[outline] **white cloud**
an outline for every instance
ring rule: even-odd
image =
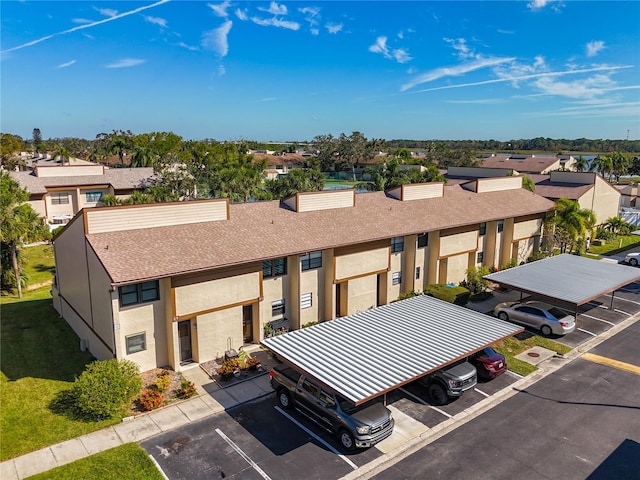
[[[282,4],[279,5],[276,1],[272,1],[269,6],[269,8],[259,7],[258,6],[258,10],[264,11],[270,13],[274,15],[287,15],[288,10],[286,6]]]
[[[343,29],[343,25],[342,23],[338,24],[329,23],[325,25],[325,27],[330,34],[335,34],[339,32]]]
[[[201,44],[205,49],[210,50],[214,52],[221,57],[225,57],[227,55],[229,46],[227,37],[229,32],[231,29],[233,22],[228,20],[217,28],[203,33]]]
[[[206,5],[218,16],[224,18],[228,17],[227,8],[229,8],[230,4],[230,0],[225,0],[223,3],[219,4],[212,4],[210,3]]]
[[[264,19],[256,17],[252,17],[251,21],[258,25],[263,26],[272,26],[280,28],[284,28],[296,31],[300,29],[300,25],[296,22],[281,20],[276,18],[268,19]]]
[[[159,26],[162,28],[166,28],[167,26],[167,22],[165,19],[158,17],[147,16],[145,15],[144,17],[145,21]]]
[[[118,11],[113,9],[103,8],[94,7],[94,10],[98,11],[101,15],[109,17],[114,17],[118,15]]]
[[[452,39],[448,38],[443,38],[447,43],[451,44],[452,48],[458,52],[458,57],[465,60],[470,58],[474,58],[475,56],[474,52],[467,46],[465,39],[461,38]]]
[[[181,42],[177,44],[177,45],[188,50],[193,51],[198,51],[199,49],[198,47],[189,45],[183,42]]]
[[[320,17],[320,9],[316,7],[304,7],[297,10],[305,16],[305,20],[311,25],[318,25]]]
[[[600,51],[604,49],[605,47],[604,41],[591,41],[586,44],[586,52],[588,57],[592,57],[597,55]]]
[[[6,53],[35,45],[60,35],[62,35],[89,28],[99,25],[111,22],[112,21],[150,9],[166,3],[171,0],[160,0],[152,4],[141,7],[98,21],[83,25],[80,25],[63,31],[48,35],[21,45],[4,50],[0,53]]]
[[[247,10],[242,10],[238,8],[239,9],[236,9],[234,13],[239,20],[244,21],[248,20],[248,15],[246,11]]]
[[[311,35],[315,36],[319,35],[320,32],[318,28],[311,28],[310,31]]]
[[[60,69],[62,68],[66,68],[76,63],[76,60],[71,60],[71,61],[64,63],[61,64],[56,67],[56,68]]]
[[[533,64],[528,64],[513,62],[497,65],[494,69],[494,73],[500,78],[509,79],[516,88],[519,80],[532,74],[544,72],[548,70],[543,56],[536,56],[534,60]]]
[[[412,59],[412,58],[405,49],[390,49],[387,45],[387,36],[381,36],[376,38],[376,42],[370,46],[368,50],[373,53],[378,53],[382,54],[385,58],[389,59],[393,59],[399,63],[406,63]]]
[[[599,74],[583,79],[579,79],[571,82],[559,81],[552,77],[540,77],[532,84],[544,94],[572,98],[593,98],[603,94],[608,88],[615,87],[616,83],[606,74]]]
[[[76,24],[85,24],[92,23],[92,21],[88,19],[82,18],[74,18],[70,20]]]
[[[146,62],[146,60],[142,59],[125,58],[111,64],[106,65],[106,68],[127,68],[136,66],[142,64]]]
[[[430,71],[416,77],[412,80],[401,87],[401,91],[405,91],[418,85],[432,81],[443,77],[454,76],[459,76],[469,72],[489,67],[492,67],[500,64],[514,61],[515,57],[493,57],[485,59],[483,58],[468,63],[450,67],[441,67]]]

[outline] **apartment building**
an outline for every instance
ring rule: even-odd
[[[29,203],[40,217],[44,218],[47,223],[53,226],[67,223],[80,209],[99,206],[101,200],[104,195],[110,194],[121,200],[128,198],[131,193],[136,190],[143,190],[148,184],[154,173],[152,168],[121,168],[111,169],[102,165],[83,162],[86,164],[56,165],[36,165],[32,171],[11,171],[10,174],[30,195]]]
[[[100,359],[117,357],[133,360],[144,370],[167,365],[178,371],[189,362],[201,363],[223,356],[225,351],[260,341],[273,328],[297,329],[310,322],[325,321],[393,302],[401,293],[421,289],[432,283],[456,283],[464,279],[467,267],[475,265],[501,266],[513,259],[519,262],[538,249],[544,218],[555,204],[522,188],[522,177],[481,178],[464,185],[445,186],[442,182],[406,185],[386,192],[358,193],[351,189],[297,194],[282,201],[231,204],[225,199],[84,209],[53,239],[57,277],[52,291],[54,306],[80,337],[82,346]]]

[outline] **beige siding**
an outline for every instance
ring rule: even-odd
[[[434,182],[430,183],[413,184],[401,185],[403,186],[387,191],[393,197],[405,201],[432,198],[438,198],[443,196],[444,188],[444,183],[440,182]]]
[[[308,270],[300,273],[299,288],[298,298],[292,301],[296,306],[298,312],[297,317],[297,323],[290,325],[293,328],[300,328],[300,326],[310,322],[314,322],[323,317],[323,298],[319,298],[320,289],[324,282],[324,267],[318,269]],[[309,308],[301,308],[300,301],[300,296],[308,293],[312,293],[312,306]],[[323,266],[325,262],[323,257]]]
[[[477,193],[482,193],[515,189],[522,188],[522,177],[518,176],[507,176],[509,177],[489,178],[478,179],[477,184]]]
[[[406,272],[403,271],[404,259],[405,253],[397,253],[391,254],[390,270],[387,274],[387,297],[389,302],[396,300],[404,290],[405,279]],[[394,272],[401,272],[401,283],[394,286],[392,280]],[[406,243],[404,248],[407,248]]]
[[[335,258],[335,279],[338,281],[354,277],[361,276],[374,272],[378,272],[389,268],[389,247],[359,252],[340,256]]]
[[[275,320],[279,320],[283,318],[288,318],[289,311],[292,307],[290,295],[290,275],[279,276],[263,279],[263,299],[259,304],[259,314],[261,321],[260,329],[265,324]],[[284,315],[272,316],[272,302],[282,299],[285,301],[285,311]],[[264,332],[253,332],[257,338],[259,333],[261,339]]]
[[[223,220],[227,219],[227,200],[216,200],[203,202],[179,202],[168,204],[159,204],[140,206],[136,208],[120,207],[91,209],[86,212],[89,234],[173,225],[178,225]]]
[[[200,363],[225,356],[224,352],[229,349],[229,345],[236,350],[243,345],[242,318],[242,305],[197,316],[195,329],[192,328],[193,335],[197,335],[197,342],[194,340],[194,359]]]
[[[621,195],[619,191],[613,187],[600,176],[596,176],[594,192],[593,206],[591,208],[597,216],[597,224],[603,224],[610,218],[618,215]]]
[[[477,249],[478,241],[478,233],[477,229],[472,231],[445,236],[441,236],[440,241],[440,250],[439,255],[442,257],[448,257],[462,252],[466,252]]]
[[[377,275],[370,275],[368,276],[349,280],[348,285],[348,307],[347,314],[351,314],[370,309],[376,307],[377,297],[376,299],[377,289]]]
[[[515,223],[514,226],[514,234],[513,236],[514,240],[518,240],[536,236],[541,234],[541,231],[543,223],[542,219],[536,219],[527,221]]]
[[[226,278],[177,287],[174,290],[175,294],[176,316],[183,316],[241,303],[250,303],[260,297],[260,272],[255,272],[242,275],[238,275]]]
[[[162,298],[158,301],[135,305],[121,308],[118,313],[118,328],[117,332],[118,344],[117,349],[119,358],[126,358],[137,363],[143,371],[167,364],[166,347],[166,333],[164,327],[164,311]],[[127,355],[126,348],[126,336],[140,333],[146,333],[146,350]],[[158,363],[158,353],[163,362]]]
[[[44,200],[46,203],[47,217],[50,219],[55,216],[69,215],[72,216],[78,211],[77,206],[77,201],[76,190],[58,190],[60,191],[50,192],[44,196]],[[68,194],[69,203],[65,204],[52,204],[51,194]]]
[[[517,248],[515,261],[519,264],[526,261],[534,252],[536,244],[536,238],[527,238],[516,242],[516,248]]]
[[[40,166],[36,167],[36,177],[64,177],[87,176],[98,176],[104,174],[104,167],[101,165],[94,165],[78,166],[66,165],[62,167],[58,166],[44,167]]]
[[[112,298],[115,298],[115,308],[118,309],[117,300],[117,289],[113,292],[111,286],[111,281],[92,249],[87,248],[87,265],[89,273],[90,304],[93,329],[109,345],[113,346],[114,328],[113,302]]]
[[[413,273],[415,281],[414,286],[414,290],[418,291],[422,291],[427,284],[428,268],[427,259],[428,261],[428,247],[423,248],[417,248],[415,255],[415,268],[420,268],[420,278],[415,279],[415,269]]]
[[[314,211],[338,208],[354,207],[355,198],[355,191],[351,189],[339,190],[297,194],[297,211],[300,212]]]
[[[107,195],[111,193],[110,187],[93,188],[89,188],[85,188],[81,189],[79,193],[78,204],[78,210],[86,207],[88,208],[95,207],[99,205],[99,201],[93,201],[91,202],[87,201],[87,192],[100,192],[103,196]]]

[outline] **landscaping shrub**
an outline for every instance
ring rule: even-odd
[[[75,406],[84,414],[99,418],[113,417],[122,412],[123,408],[131,402],[139,392],[142,384],[138,366],[134,362],[127,360],[108,359],[108,360],[91,362],[82,374],[75,380],[72,390],[72,396]]]
[[[489,285],[490,281],[482,278],[490,273],[488,266],[481,266],[477,267],[473,266],[466,269],[466,280],[463,280],[460,285],[466,288],[474,295],[478,294],[485,291]]]
[[[401,293],[396,301],[404,300],[405,299],[414,297],[419,295],[421,294],[413,290],[411,290],[411,291],[403,293]]]
[[[170,387],[171,383],[171,378],[169,372],[165,373],[165,371],[163,371],[158,377],[156,380],[156,386],[158,391],[162,393],[164,392]]]
[[[439,299],[462,306],[466,305],[470,296],[470,292],[467,288],[460,286],[453,286],[449,284],[434,284],[426,286],[424,293]]]
[[[189,380],[183,378],[181,382],[181,386],[176,395],[179,399],[186,399],[190,398],[196,394],[197,392],[195,385]]]
[[[162,393],[156,390],[149,389],[143,392],[138,400],[138,402],[144,411],[150,411],[159,408],[163,403],[163,398]]]

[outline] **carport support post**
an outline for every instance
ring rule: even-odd
[[[611,297],[610,311],[611,310],[613,310],[613,305],[614,301],[615,291],[613,291]]]

